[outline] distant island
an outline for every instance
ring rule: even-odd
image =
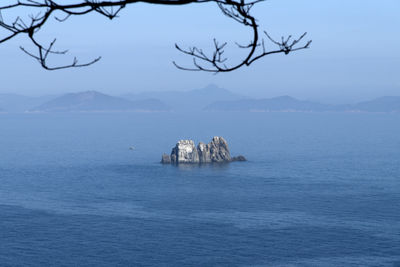
[[[215,102],[205,107],[204,110],[209,111],[254,111],[252,112],[261,111],[325,111],[329,110],[333,108],[332,106],[313,102],[307,101],[298,100],[292,97],[288,96],[282,96],[268,99],[245,99],[233,101],[221,101]]]
[[[175,146],[172,150],[170,155],[163,153],[161,163],[166,164],[183,164],[188,163],[193,164],[216,163],[226,163],[236,161],[246,161],[246,158],[243,156],[231,157],[227,142],[223,137],[215,136],[209,144],[205,144],[201,142],[196,146],[192,140],[180,140]]]
[[[331,112],[400,112],[400,96],[388,96],[379,98],[369,101],[361,102],[356,104],[340,105],[323,104],[315,102],[299,100],[289,96],[283,96],[267,99],[245,99],[233,101],[219,101],[209,105],[204,108],[205,111],[221,111],[230,112],[234,111],[257,112]]]
[[[47,102],[37,107],[30,109],[29,112],[83,112],[128,111],[139,111],[143,112],[158,111],[171,111],[170,107],[159,100],[155,99],[145,99],[137,101],[130,101],[122,98],[111,96],[94,91],[86,91],[88,92],[76,93],[72,93],[61,96]]]

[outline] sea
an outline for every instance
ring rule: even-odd
[[[294,112],[212,113],[116,113],[0,114],[0,266],[395,266],[400,267],[400,114],[358,113],[298,113]],[[213,136],[223,136],[228,142],[232,155],[244,155],[249,161],[215,165],[160,165],[161,153],[169,153],[179,139],[209,142]]]

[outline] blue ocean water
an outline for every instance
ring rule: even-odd
[[[92,114],[0,114],[0,266],[400,266],[400,114],[238,113],[234,114],[222,113],[177,114],[172,113],[100,113]],[[229,143],[233,155],[244,154],[249,162],[237,162],[227,165],[187,166],[164,166],[158,163],[162,152],[169,152],[178,139],[189,138],[207,143],[215,135],[224,136]]]

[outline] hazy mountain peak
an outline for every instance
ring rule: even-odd
[[[65,94],[64,96],[75,96],[80,98],[84,100],[85,99],[92,99],[96,97],[101,97],[108,96],[100,92],[92,90],[87,90],[89,91],[78,92]]]
[[[238,96],[237,95],[228,90],[217,86],[218,85],[212,84],[210,84],[205,87],[188,91],[186,91],[186,94],[197,95],[207,95],[210,97],[216,96],[219,97],[225,97],[234,95]]]
[[[170,109],[167,105],[156,99],[146,99],[138,101],[131,101],[121,98],[108,95],[95,91],[83,91],[85,92],[70,93],[59,97],[45,103],[31,110],[37,112],[76,112],[85,111],[89,112],[98,111],[166,111]]]
[[[167,104],[172,107],[176,111],[200,111],[206,106],[216,101],[228,101],[241,99],[245,98],[243,96],[235,94],[228,90],[219,87],[213,84],[211,84],[203,88],[186,91],[159,91],[145,92],[138,94],[128,94],[123,96],[126,98],[132,100],[137,100],[147,98],[155,98],[159,99]]]

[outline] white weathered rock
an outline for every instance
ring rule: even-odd
[[[197,148],[199,156],[199,159],[201,163],[207,163],[211,162],[210,150],[210,146],[205,144],[201,142],[200,142]]]
[[[169,156],[165,154],[162,157],[162,163],[170,163],[174,164],[187,163],[221,163],[235,161],[244,161],[246,160],[243,156],[232,158],[231,157],[227,142],[224,138],[220,137],[214,137],[209,144],[205,144],[200,142],[196,148],[192,140],[180,140],[172,150],[171,155]]]
[[[171,162],[174,163],[199,163],[199,155],[194,143],[192,140],[180,140],[173,149],[171,155]]]
[[[211,162],[230,162],[231,160],[230,152],[228,146],[228,145],[225,139],[221,137],[214,137],[210,143],[208,145],[210,149],[210,154]]]

